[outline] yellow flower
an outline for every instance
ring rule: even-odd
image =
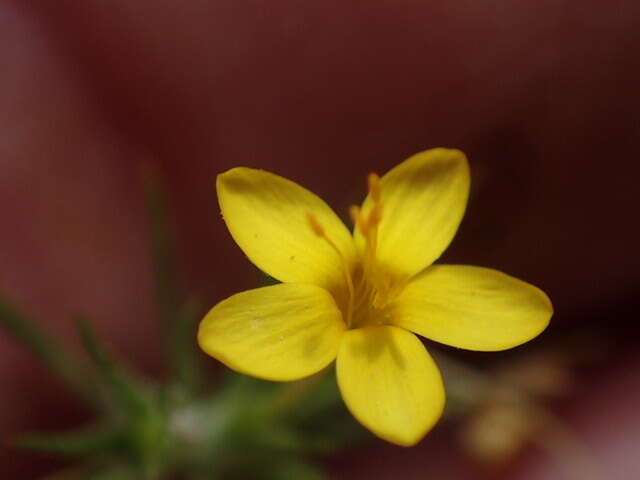
[[[380,178],[373,174],[369,175],[369,193],[361,208],[352,207],[351,214],[355,224],[353,236],[325,201],[294,182],[268,172],[243,167],[235,168],[217,176],[217,192],[222,213],[233,239],[256,266],[283,283],[239,293],[218,303],[203,319],[197,336],[202,349],[234,370],[267,380],[290,381],[312,375],[336,360],[338,384],[347,407],[364,426],[383,439],[402,446],[415,445],[439,419],[445,405],[445,393],[439,370],[415,333],[441,343],[470,350],[493,351],[511,348],[537,336],[548,324],[553,310],[547,295],[535,287],[498,271],[479,267],[455,265],[432,265],[452,240],[465,211],[470,181],[466,157],[458,150],[437,148],[416,154]]]

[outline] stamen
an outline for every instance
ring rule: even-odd
[[[378,226],[378,225],[382,219],[383,209],[383,205],[380,203],[376,203],[373,207],[367,220],[369,228],[373,228]]]
[[[368,226],[366,221],[362,214],[360,209],[358,206],[352,205],[349,210],[350,215],[354,224],[360,231],[365,236],[368,229]]]
[[[376,204],[380,202],[381,197],[381,193],[380,178],[376,173],[370,173],[368,177],[368,186],[369,192],[373,200]]]
[[[351,327],[351,322],[353,311],[353,305],[355,294],[355,290],[348,263],[343,254],[335,243],[330,238],[326,233],[326,231],[317,218],[312,212],[307,212],[307,218],[314,233],[328,243],[337,254],[340,260],[349,292],[349,297],[347,315],[347,322],[346,320],[347,327]]]
[[[379,176],[374,173],[370,173],[367,178],[369,195],[371,206],[367,215],[363,214],[360,208],[352,205],[350,212],[353,221],[364,238],[366,243],[363,258],[363,276],[366,280],[363,295],[367,302],[377,308],[382,308],[388,303],[389,287],[386,283],[384,275],[376,261],[376,253],[378,241],[378,229],[382,220],[384,210],[382,200],[381,181]]]
[[[382,219],[383,207],[381,200],[381,181],[379,176],[375,173],[370,173],[367,177],[369,194],[373,204],[368,216],[360,222],[366,227],[362,230],[367,242],[365,256],[365,266],[371,275],[374,275],[375,267],[375,254],[377,247],[378,227]]]
[[[368,188],[371,200],[372,200],[373,206],[366,219],[367,229],[372,231],[381,222],[383,209],[381,199],[381,181],[379,176],[375,173],[370,173],[368,176]]]

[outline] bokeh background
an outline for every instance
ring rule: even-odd
[[[232,241],[220,219],[213,186],[216,174],[238,164],[268,169],[298,181],[322,196],[341,213],[364,194],[366,173],[382,173],[411,154],[432,146],[459,147],[469,155],[474,189],[460,233],[441,261],[492,266],[541,286],[552,298],[557,311],[547,337],[560,344],[583,332],[593,332],[595,361],[576,374],[571,392],[552,406],[611,480],[640,478],[640,368],[638,315],[640,270],[638,214],[638,189],[640,142],[640,3],[633,0],[571,2],[567,0],[321,1],[191,0],[187,2],[135,0],[33,1],[1,0],[0,11],[0,287],[55,331],[77,344],[70,316],[86,312],[127,362],[151,376],[164,375],[152,302],[148,228],[141,172],[152,167],[167,182],[187,286],[208,304],[256,284],[257,273]],[[326,462],[334,478],[451,478],[570,479],[550,452],[531,447],[498,471],[484,469],[458,444],[454,427],[438,427],[419,447],[407,450],[377,442]],[[69,392],[2,332],[0,336],[0,436],[6,440],[21,431],[79,425],[89,416]],[[0,473],[3,478],[34,478],[52,471],[60,462],[2,447]]]

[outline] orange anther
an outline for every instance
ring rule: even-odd
[[[349,210],[350,215],[353,222],[356,227],[363,233],[365,233],[366,227],[366,223],[361,212],[360,208],[358,206],[352,205]]]
[[[379,203],[381,198],[380,177],[375,173],[370,173],[368,176],[368,187],[371,197],[375,203]]]

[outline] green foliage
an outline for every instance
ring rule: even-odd
[[[86,401],[92,405],[96,403],[96,397],[93,390],[94,384],[92,373],[83,367],[84,363],[74,352],[64,347],[60,342],[41,325],[31,319],[0,292],[0,324],[13,338],[19,342],[33,354],[53,373],[63,380],[65,384]]]
[[[74,431],[24,434],[12,442],[14,447],[75,458],[78,465],[51,477],[60,480],[150,480],[175,477],[193,480],[217,478],[232,479],[284,479],[317,480],[325,477],[313,462],[314,456],[334,451],[364,437],[363,429],[353,421],[340,400],[333,373],[323,373],[299,382],[280,384],[252,379],[230,372],[217,382],[205,382],[200,353],[196,345],[196,329],[203,312],[199,302],[184,294],[177,276],[176,258],[164,190],[156,177],[149,175],[146,185],[157,308],[164,340],[170,378],[163,384],[141,379],[122,365],[83,317],[76,318],[76,324],[83,344],[93,363],[89,366],[79,355],[48,332],[41,323],[32,320],[4,297],[0,296],[0,325],[27,348],[72,389],[96,409],[98,418],[92,426]]]
[[[26,434],[19,437],[13,442],[14,446],[24,449],[57,454],[72,457],[80,457],[88,455],[98,454],[102,452],[114,449],[122,445],[123,438],[120,433],[107,427],[100,426],[74,432],[58,433]]]

